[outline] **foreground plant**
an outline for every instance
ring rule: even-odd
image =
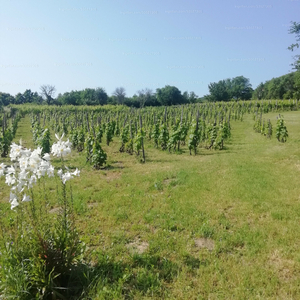
[[[61,159],[62,167],[56,173],[61,181],[61,192],[57,194],[60,211],[57,216],[50,216],[48,209],[49,205],[45,189],[41,197],[36,197],[33,187],[35,183],[44,179],[46,174],[50,177],[55,176],[54,168],[50,163],[50,155],[46,154],[42,157],[42,149],[38,148],[32,151],[12,143],[10,154],[12,165],[7,167],[2,163],[0,167],[0,176],[5,175],[5,181],[11,188],[10,199],[11,209],[15,211],[15,226],[8,236],[2,229],[4,245],[1,246],[0,266],[0,299],[77,299],[82,290],[86,280],[84,275],[87,267],[83,262],[85,251],[85,246],[80,240],[76,230],[72,204],[72,196],[67,196],[66,182],[75,176],[79,176],[80,172],[77,168],[74,172],[70,172],[64,165],[64,157],[71,152],[71,143],[57,136],[58,142],[52,145],[51,154]]]
[[[277,120],[276,133],[276,137],[278,141],[283,143],[286,142],[288,136],[288,132],[284,121],[283,116],[280,116],[280,114]]]

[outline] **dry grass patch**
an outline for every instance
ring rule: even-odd
[[[55,207],[49,210],[50,215],[51,214],[57,213],[63,208],[59,207]]]
[[[131,252],[135,252],[139,254],[142,254],[147,251],[149,247],[149,243],[144,241],[142,241],[138,238],[137,238],[132,242],[127,244],[126,246]]]
[[[299,272],[300,271],[296,272],[296,265],[295,261],[288,259],[283,258],[279,251],[275,250],[271,255],[269,261],[269,263],[273,269],[275,269],[276,272],[279,279],[283,281],[289,281],[293,279]]]
[[[197,238],[199,239],[195,239],[195,246],[198,248],[202,249],[206,249],[210,251],[214,250],[215,244],[215,243],[212,239],[206,238]]]

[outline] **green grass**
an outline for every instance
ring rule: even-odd
[[[146,163],[142,164],[133,156],[118,152],[120,143],[117,137],[108,147],[103,142],[103,149],[108,153],[108,167],[97,171],[87,164],[83,153],[73,153],[67,160],[67,165],[81,169],[81,176],[71,181],[78,227],[82,239],[90,247],[98,277],[90,292],[91,299],[146,299],[150,298],[187,299],[300,299],[300,232],[299,228],[300,216],[300,130],[300,112],[285,112],[284,116],[289,134],[286,144],[279,143],[274,136],[270,140],[254,131],[252,116],[246,115],[243,122],[232,121],[232,139],[225,144],[225,150],[217,151],[200,148],[197,155],[190,156],[187,148],[183,146],[181,154],[171,154],[155,149],[150,142],[146,142]],[[22,137],[24,146],[33,148],[29,117],[21,120],[15,141]],[[9,190],[1,177],[1,205],[6,213],[6,226],[15,214],[9,210]],[[263,117],[271,119],[274,132],[277,114],[269,113]],[[46,184],[53,187],[55,192],[55,179]],[[197,241],[203,241],[203,246],[197,246]],[[137,253],[143,244],[143,253]],[[59,166],[58,161],[53,164]]]

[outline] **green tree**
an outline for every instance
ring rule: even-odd
[[[222,80],[218,81],[220,82],[209,83],[208,88],[210,93],[210,97],[207,99],[210,101],[229,101],[230,99],[230,93],[228,89],[228,81]]]
[[[23,94],[19,93],[15,96],[15,104],[21,104],[25,103],[25,100]]]
[[[231,80],[230,85],[229,91],[231,98],[238,99],[247,100],[251,99],[253,90],[249,79],[244,77],[245,76],[237,76]],[[230,84],[227,84],[227,88],[229,85]]]
[[[6,106],[10,104],[14,104],[15,102],[15,98],[11,95],[8,93],[4,93],[0,92],[0,103],[1,101],[3,105]]]
[[[98,105],[103,105],[107,104],[108,98],[108,96],[104,88],[99,87],[95,89],[95,97]]]
[[[163,88],[158,88],[156,91],[156,95],[158,102],[160,102],[161,105],[166,106],[175,105],[184,103],[184,99],[182,95],[180,90],[177,87],[168,85]]]
[[[261,99],[265,99],[265,87],[264,83],[261,82],[254,91],[253,94],[253,98],[256,99],[260,100]]]
[[[290,35],[291,34],[295,34],[296,36],[296,43],[293,44],[288,47],[289,50],[294,51],[295,48],[299,48],[300,36],[300,23],[295,22],[291,22],[292,24],[289,30]],[[293,67],[293,69],[300,70],[300,55],[295,55],[294,58],[295,60],[293,64],[291,64]]]
[[[196,103],[198,98],[198,97],[193,91],[189,93],[189,98],[188,96],[189,103]]]
[[[113,96],[115,96],[117,100],[118,104],[123,104],[125,99],[126,93],[125,88],[123,87],[119,87],[115,89],[113,93]]]

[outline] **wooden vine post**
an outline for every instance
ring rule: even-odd
[[[144,145],[144,141],[143,136],[141,136],[141,140],[142,154],[143,158],[142,162],[145,163],[145,156]],[[140,113],[139,115],[140,127],[141,133],[142,135],[142,118]]]

